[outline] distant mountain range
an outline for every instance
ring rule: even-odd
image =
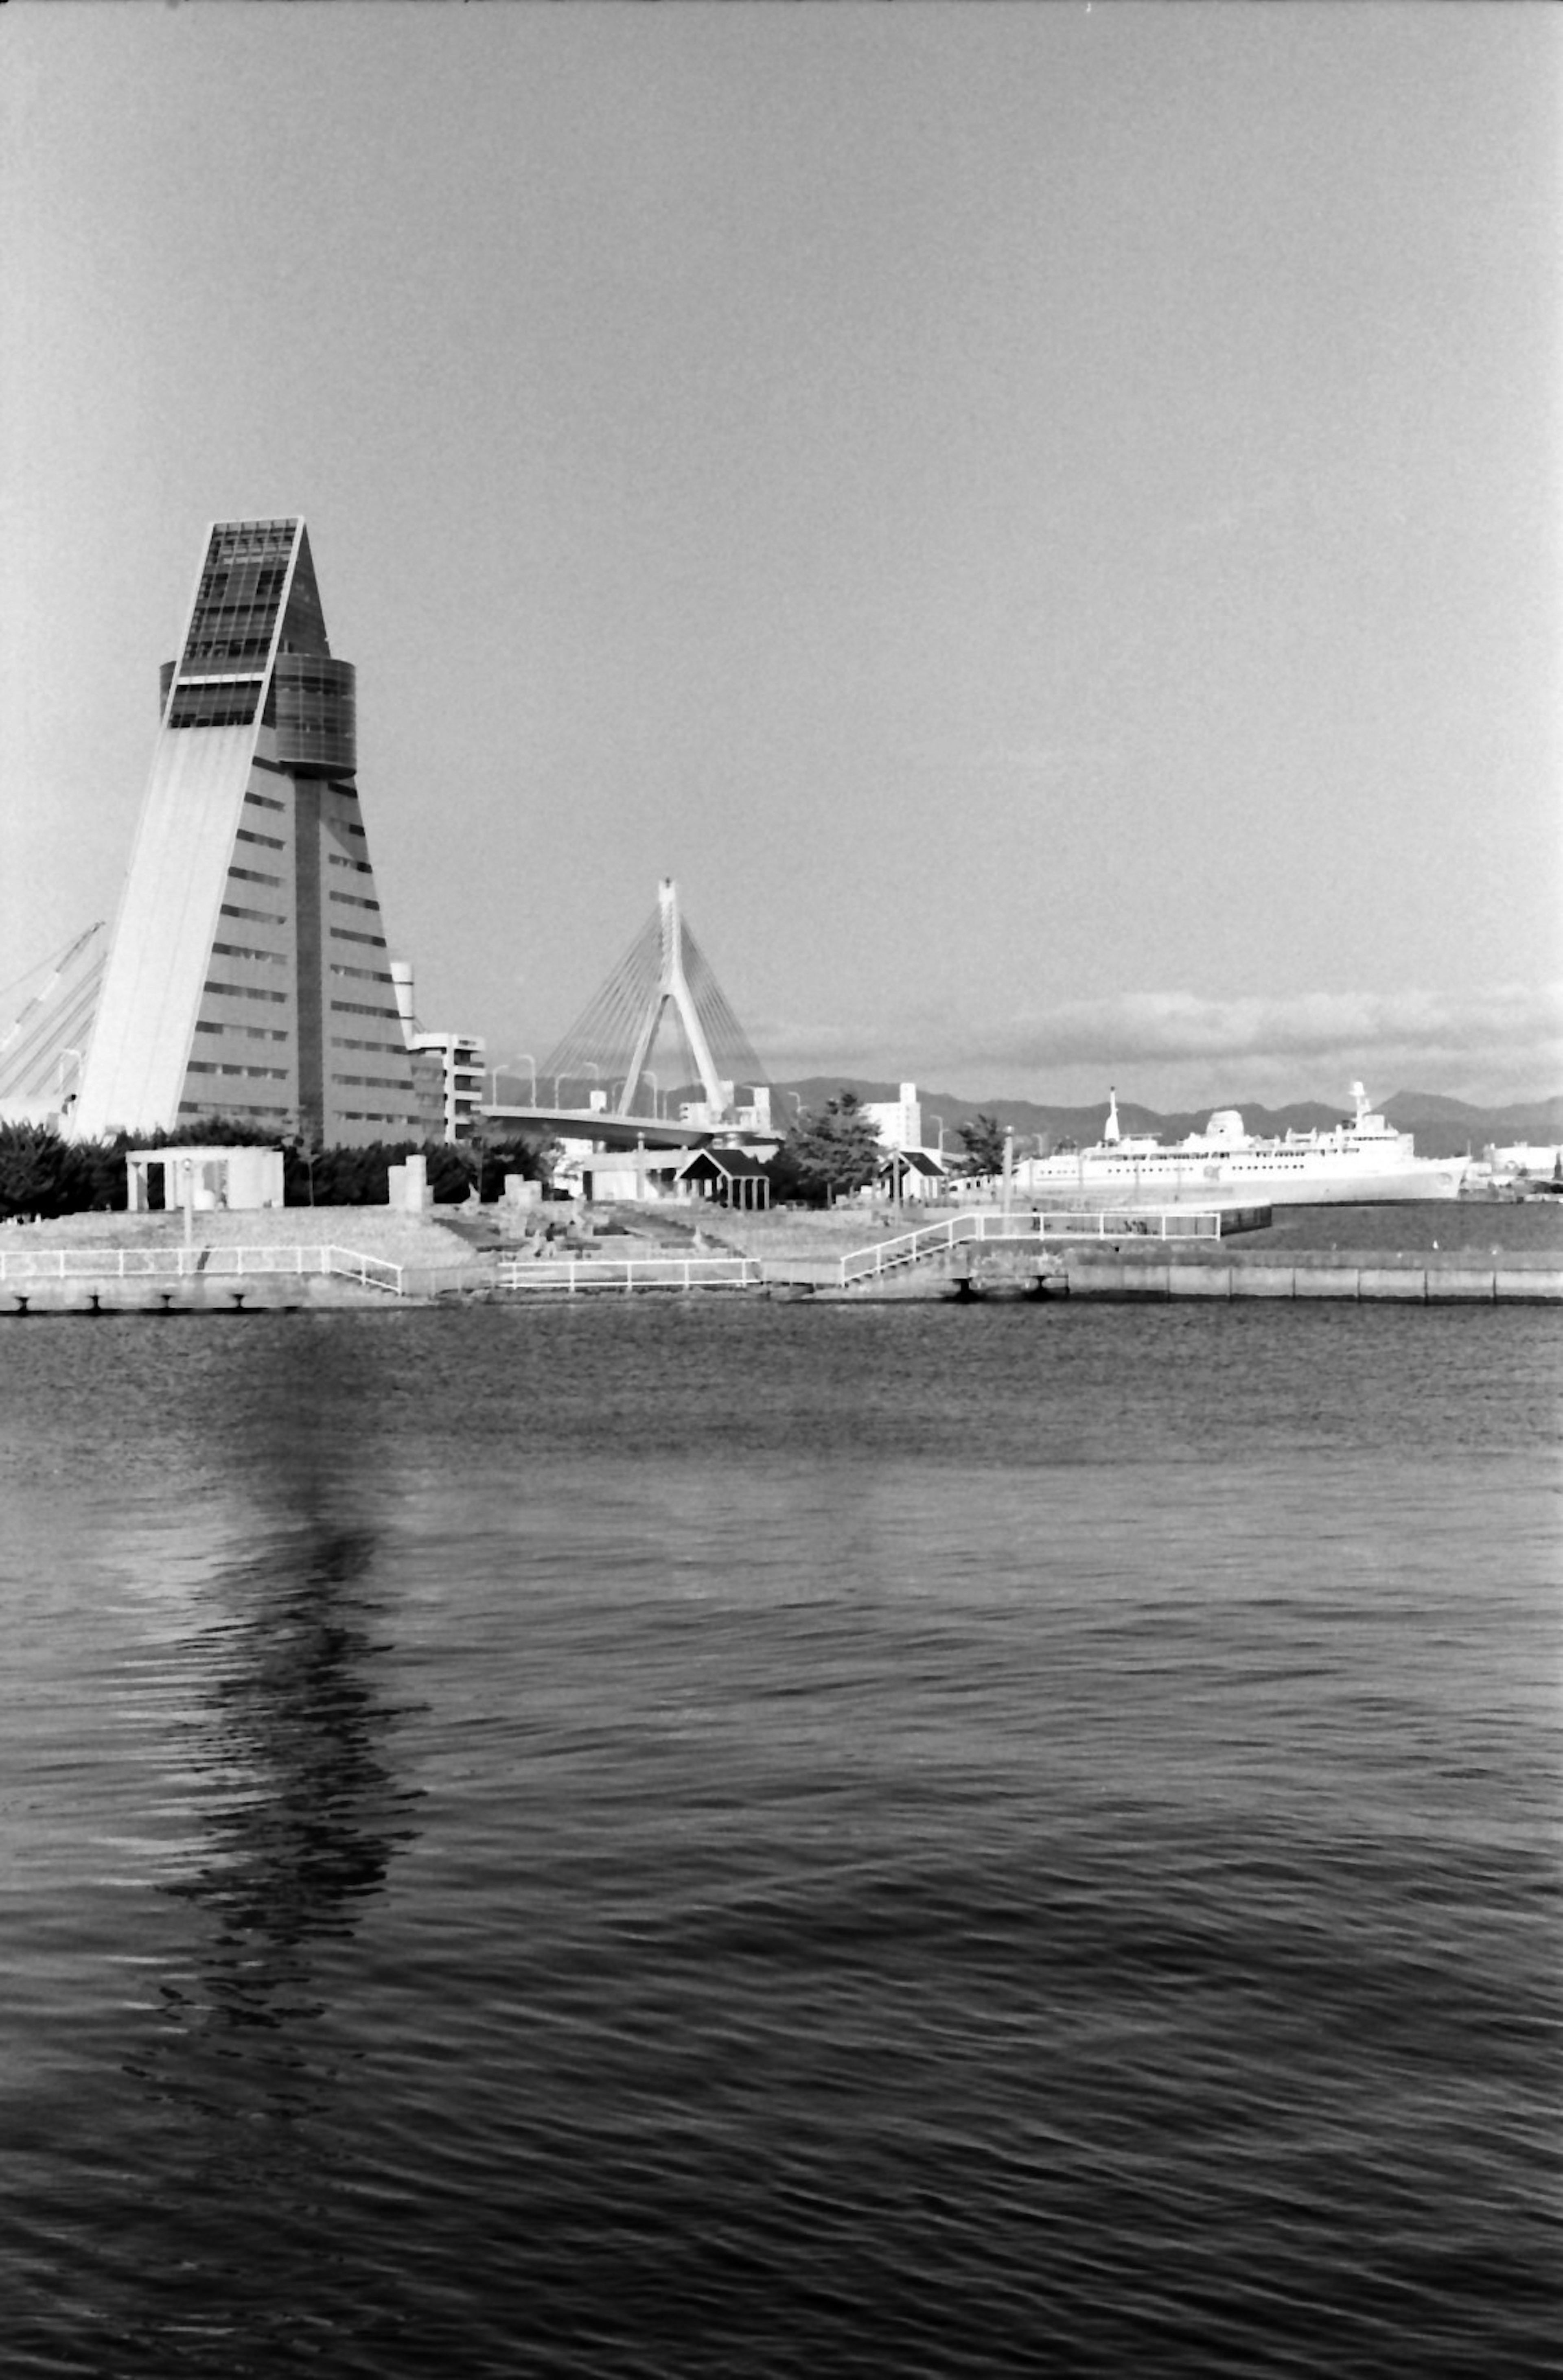
[[[1419,1154],[1436,1157],[1477,1153],[1489,1143],[1530,1142],[1551,1147],[1563,1146],[1563,1097],[1486,1109],[1432,1093],[1400,1092],[1381,1103],[1381,1111],[1396,1128],[1413,1131]],[[1052,1143],[1068,1136],[1086,1147],[1099,1141],[1106,1112],[1105,1100],[1087,1107],[1063,1107],[990,1096],[979,1098],[919,1087],[925,1139],[935,1145],[942,1118],[946,1148],[959,1148],[959,1126],[982,1111],[1014,1128],[1017,1136],[1045,1135]],[[772,1116],[781,1127],[791,1122],[795,1108],[812,1111],[848,1088],[862,1100],[896,1101],[900,1084],[842,1075],[796,1079],[773,1086]],[[1332,1128],[1348,1118],[1348,1110],[1313,1101],[1294,1102],[1274,1110],[1236,1100],[1251,1131],[1265,1136]],[[1119,1101],[1122,1128],[1175,1140],[1204,1126],[1212,1109],[1162,1113],[1131,1101]],[[699,1086],[690,1084],[667,1094],[664,1111],[676,1115],[678,1100],[700,1098]],[[501,1075],[510,1097],[520,1098],[529,1087],[525,1077]]]
[[[1563,1096],[1498,1108],[1483,1108],[1431,1093],[1401,1092],[1380,1103],[1382,1112],[1395,1128],[1413,1131],[1419,1153],[1430,1156],[1460,1155],[1495,1142],[1563,1146]],[[946,1147],[958,1140],[959,1125],[980,1111],[995,1116],[1020,1135],[1044,1134],[1055,1141],[1067,1135],[1086,1146],[1098,1142],[1106,1113],[1105,1100],[1081,1109],[990,1097],[980,1099],[919,1087],[925,1138],[937,1139],[931,1117],[943,1117]],[[1349,1110],[1308,1100],[1274,1109],[1235,1100],[1250,1131],[1265,1137],[1294,1131],[1327,1130],[1349,1118]],[[853,1077],[813,1077],[774,1087],[773,1111],[779,1122],[790,1118],[790,1096],[796,1094],[806,1110],[849,1088],[864,1100],[897,1100],[900,1085]],[[1123,1129],[1176,1140],[1206,1125],[1212,1108],[1163,1113],[1120,1099],[1118,1112]]]

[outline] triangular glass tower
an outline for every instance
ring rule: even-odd
[[[356,785],[355,670],[331,656],[305,527],[299,518],[225,523],[212,527],[177,662],[163,665],[161,729],[82,1074],[72,1129],[82,1135],[174,1127],[208,1115],[281,1131],[297,1125],[334,1145],[424,1137]]]

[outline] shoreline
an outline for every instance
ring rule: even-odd
[[[409,1217],[383,1208],[302,1208],[201,1214],[187,1248],[183,1215],[78,1215],[0,1228],[0,1318],[51,1315],[291,1312],[503,1305],[627,1293],[614,1259],[644,1257],[675,1223],[709,1251],[748,1256],[763,1267],[763,1281],[743,1289],[635,1289],[637,1296],[696,1294],[861,1304],[1064,1297],[1144,1303],[1185,1296],[1438,1304],[1563,1302],[1563,1203],[1437,1202],[1414,1207],[1280,1208],[1269,1225],[1215,1242],[1032,1243],[1025,1252],[994,1243],[973,1259],[968,1243],[912,1268],[849,1287],[839,1282],[839,1257],[892,1237],[911,1220],[885,1210],[756,1214],[618,1208],[568,1220],[605,1269],[602,1286],[501,1288],[495,1268],[518,1245],[504,1242],[495,1209]]]

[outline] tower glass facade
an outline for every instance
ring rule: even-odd
[[[332,658],[305,526],[299,518],[216,524],[210,532],[177,661],[162,668],[159,740],[85,1066],[76,1123],[81,1132],[169,1127],[207,1116],[283,1131],[295,1127],[336,1144],[421,1137],[423,1129],[389,967],[384,922],[356,782],[356,691],[352,665]]]

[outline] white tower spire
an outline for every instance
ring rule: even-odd
[[[665,877],[659,884],[660,965],[656,986],[641,1018],[617,1111],[629,1114],[634,1091],[649,1056],[665,1004],[671,1002],[683,1026],[706,1099],[715,1114],[724,1112],[727,1102],[685,973],[681,923],[675,880]]]

